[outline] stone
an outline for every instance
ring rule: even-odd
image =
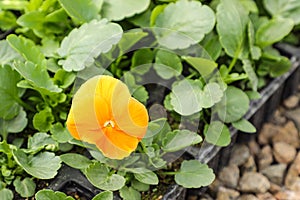
[[[234,146],[230,157],[229,164],[234,164],[238,166],[240,166],[244,164],[248,159],[250,156],[250,151],[248,147],[246,145],[242,144],[239,144]]]
[[[260,151],[260,147],[256,141],[255,140],[251,140],[248,144],[248,145],[250,152],[251,155],[256,156]]]
[[[284,106],[288,109],[292,109],[296,107],[299,103],[299,97],[295,95],[293,95],[284,100],[284,103],[283,101]]]
[[[288,188],[290,189],[296,187],[295,184],[295,182],[298,182],[300,173],[300,152],[299,152],[291,165],[288,170],[285,178],[285,182],[284,185]]]
[[[239,172],[239,168],[234,164],[232,164],[228,166],[223,168],[220,172],[219,175],[219,180],[226,186],[230,188],[236,188],[238,184],[240,171]]]
[[[223,186],[223,183],[217,178],[208,186],[210,191],[214,192],[212,193],[217,193],[220,187]]]
[[[286,118],[282,113],[286,110],[282,111],[283,109],[282,110],[280,106],[279,109],[277,109],[274,113],[273,118],[272,116],[271,122],[276,125],[280,125],[281,126],[285,124],[287,120]]]
[[[258,164],[259,170],[261,170],[269,166],[273,161],[272,149],[271,148],[269,145],[264,146],[261,150],[261,151],[258,155]]]
[[[287,187],[289,190],[294,191],[300,191],[300,177],[297,177],[289,187]]]
[[[287,190],[283,190],[285,191],[281,191],[275,194],[275,198],[278,200],[300,200],[300,192],[291,191]]]
[[[187,199],[188,200],[197,200],[198,198],[198,196],[196,195],[189,195]]]
[[[237,191],[232,189],[230,189],[224,187],[220,187],[218,192],[217,195],[217,200],[230,200],[235,199],[241,194]]]
[[[275,125],[270,123],[265,123],[262,128],[258,136],[258,143],[262,145],[264,145],[269,144],[272,138],[276,133],[277,135],[278,130],[278,126]]]
[[[241,196],[236,200],[259,200],[257,197],[251,194],[245,194]]]
[[[246,163],[243,165],[242,166],[242,170],[243,174],[245,172],[256,172],[257,170],[256,164],[253,156],[250,156]]]
[[[286,111],[285,116],[286,114],[286,117],[292,120],[295,124],[298,130],[300,131],[300,108],[298,108],[294,110],[290,110]]]
[[[276,200],[274,196],[268,192],[266,193],[258,194],[256,195],[259,200]]]
[[[271,165],[262,170],[261,173],[267,177],[270,181],[278,185],[281,185],[283,182],[284,176],[285,170],[286,172],[287,165],[285,164],[274,164],[276,165]]]
[[[296,155],[296,151],[295,147],[292,146],[284,142],[275,142],[273,146],[273,152],[275,160],[280,163],[284,163],[288,164],[288,163],[292,162]]]
[[[278,133],[277,134],[273,136],[272,140],[273,144],[277,142],[284,142],[291,145],[296,148],[299,148],[300,146],[300,140],[298,131],[295,125],[292,121],[288,121],[285,125],[284,127],[278,129]]]
[[[243,175],[240,179],[239,183],[239,187],[240,191],[244,192],[263,193],[267,191],[270,187],[270,183],[268,179],[263,175],[259,173],[255,172],[247,172],[243,174]]]
[[[269,191],[273,194],[275,194],[280,191],[281,191],[281,186],[278,185],[271,182],[270,183],[270,187]]]

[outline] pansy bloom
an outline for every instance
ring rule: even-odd
[[[148,124],[148,114],[144,105],[132,97],[126,85],[119,80],[109,76],[100,75],[92,78],[85,82],[77,91],[73,98],[72,105],[67,120],[67,127],[73,137],[76,139],[96,145],[101,152],[107,157],[113,159],[121,159],[128,156],[136,149],[139,142],[144,136],[146,132]]]

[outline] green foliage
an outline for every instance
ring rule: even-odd
[[[57,191],[55,192],[51,190],[47,189],[42,189],[44,190],[41,190],[35,194],[35,196],[36,200],[74,200],[74,198],[73,198],[69,196],[68,196],[62,192]]]
[[[91,22],[83,24],[81,27],[73,29],[68,36],[64,38],[61,44],[59,49],[57,51],[59,55],[63,58],[58,63],[63,66],[63,69],[67,71],[78,71],[82,70],[87,66],[92,64],[94,60],[94,57],[96,57],[102,53],[108,52],[111,49],[112,45],[117,43],[121,39],[122,33],[122,29],[118,24],[106,22],[108,21],[104,19],[99,21],[93,19]]]
[[[215,177],[214,173],[213,175],[213,170],[209,168],[206,164],[201,164],[199,161],[195,160],[191,160],[189,161],[183,161],[181,165],[180,170],[175,175],[175,179],[176,183],[188,188],[198,188],[204,186],[206,186],[212,183]]]
[[[18,150],[14,150],[12,151],[15,161],[29,174],[37,178],[42,179],[48,179],[53,178],[57,174],[57,170],[60,168],[61,164],[60,165],[61,161],[57,155],[56,157],[54,153],[46,152],[42,152],[34,156],[30,155],[26,155],[26,154],[23,150],[19,149]]]
[[[19,176],[18,178],[14,180],[14,182],[15,190],[23,197],[30,197],[34,195],[35,193],[36,184],[35,183],[32,179],[28,178],[21,180]]]
[[[200,42],[204,37],[204,35],[211,31],[214,26],[215,22],[215,17],[213,11],[207,6],[195,1],[188,1],[184,0],[173,3],[168,4],[160,14],[156,18],[154,27],[156,27],[159,29],[154,29],[158,42],[162,45],[167,47],[171,49],[175,49],[179,48],[181,49],[186,48],[191,45]],[[186,13],[183,17],[180,13]],[[194,21],[194,23],[189,23],[190,21]]]

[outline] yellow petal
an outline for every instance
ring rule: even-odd
[[[131,136],[137,137],[139,138],[143,138],[146,132],[148,124],[148,114],[147,110],[143,104],[139,102],[135,99],[131,97],[127,105],[122,107],[117,110],[113,106],[113,114],[115,121],[120,129]]]

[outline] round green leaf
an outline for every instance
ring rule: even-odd
[[[244,92],[240,89],[233,86],[228,86],[218,109],[218,115],[221,120],[227,123],[233,122],[238,120],[240,119],[245,115],[249,108],[249,99],[245,92]]]
[[[99,188],[103,190],[105,190],[116,191],[120,189],[124,186],[126,181],[124,177],[117,174],[113,174],[109,176],[103,183],[99,184]]]
[[[94,57],[96,57],[102,53],[106,53],[111,49],[114,44],[118,43],[121,38],[122,34],[122,29],[119,24],[114,23],[110,23],[105,19],[98,21],[93,19],[91,22],[83,24],[81,27],[73,29],[68,36],[64,38],[59,49],[58,48],[57,52],[63,59],[59,60],[58,64],[62,65],[64,70],[69,71],[81,71],[87,66],[91,65],[94,61]]]
[[[92,200],[113,200],[113,193],[110,191],[105,191],[103,192],[102,192],[98,194],[94,197],[93,198]]]
[[[178,76],[181,74],[182,70],[182,64],[180,58],[174,53],[169,51],[163,50],[158,50],[156,54],[154,69],[155,69],[157,74],[164,79],[169,79],[173,77],[174,76]]]
[[[218,146],[226,146],[230,144],[231,138],[230,132],[227,126],[221,122],[219,121],[214,121],[210,123],[206,132],[205,133],[205,140],[208,142]]]
[[[45,109],[35,114],[33,118],[33,125],[35,129],[42,132],[46,132],[50,130],[51,126],[54,121],[55,120],[53,115],[52,114],[51,108],[47,107]]]
[[[160,44],[167,47],[171,49],[181,49],[186,48],[193,44],[200,42],[204,38],[205,34],[209,33],[213,28],[215,23],[215,16],[213,10],[207,6],[203,5],[197,1],[192,1],[182,0],[175,3],[171,3],[166,6],[164,10],[157,16],[154,27],[158,27],[154,31],[157,39]]]
[[[186,160],[182,162],[181,167],[177,174],[175,176],[175,180],[177,184],[181,185],[186,188],[199,188],[203,186],[206,186],[212,183],[215,178],[215,176],[212,169],[210,169],[206,164],[202,164],[198,161],[196,160],[192,160],[186,161]]]
[[[120,196],[125,200],[140,200],[141,198],[141,194],[137,191],[131,187],[128,187],[124,186],[120,191]]]
[[[84,156],[79,154],[73,153],[68,153],[66,154],[60,155],[61,160],[66,164],[74,168],[79,169],[85,169],[90,166],[93,162],[91,160]]]
[[[104,0],[104,3],[101,11],[101,15],[105,18],[109,19],[111,21],[119,21],[125,18],[133,16],[146,10],[150,4],[150,0],[137,0],[139,1],[133,0]]]
[[[157,185],[159,181],[157,176],[154,172],[150,171],[146,171],[148,172],[140,173],[134,173],[134,177],[139,181],[146,184],[153,185]]]
[[[192,132],[188,130],[175,130],[173,131],[168,133],[166,136],[163,141],[163,145],[162,149],[166,152],[173,152],[177,151],[194,144],[200,143],[202,140],[201,136],[196,133]]]
[[[21,181],[20,178],[21,177],[19,177],[15,179],[13,183],[15,187],[15,190],[23,197],[30,197],[34,195],[35,194],[35,190],[36,186],[35,182],[31,179],[27,177]]]
[[[241,120],[234,122],[232,122],[233,127],[234,127],[239,130],[245,132],[250,133],[254,133],[256,132],[256,128],[247,120],[245,119],[241,119]]]
[[[37,178],[42,179],[49,179],[54,178],[57,173],[58,169],[61,167],[61,163],[60,158],[53,153],[47,152],[43,152],[38,154],[34,156],[27,156],[24,151],[23,151],[19,149],[17,150],[13,150],[13,155],[16,162],[29,174]]]
[[[193,80],[185,79],[174,83],[172,87],[172,93],[170,94],[171,104],[176,112],[182,115],[186,116],[194,114],[202,110],[202,108],[200,104],[199,95],[202,91],[201,89],[202,85],[202,83],[198,80]]]
[[[47,189],[42,189],[44,190],[41,190],[35,194],[35,196],[36,200],[74,200],[74,198],[73,198],[69,196],[68,196],[62,192],[57,191],[55,192],[51,190]]]
[[[259,27],[256,33],[256,43],[261,47],[265,47],[281,40],[287,35],[290,33],[294,26],[294,23],[292,19],[276,18],[271,19],[271,20],[264,24]]]
[[[38,151],[44,148],[45,146],[50,145],[56,145],[56,143],[48,134],[43,132],[38,132],[40,133],[35,133],[33,136],[28,139],[28,145],[27,145],[29,150],[33,152]]]
[[[0,199],[7,200],[13,200],[13,192],[10,190],[6,188],[2,188],[4,189],[0,189]]]
[[[0,66],[0,100],[1,104],[0,109],[0,118],[6,119],[8,120],[13,118],[19,113],[20,107],[18,103],[20,101],[19,96],[20,98],[20,90],[17,86],[17,83],[21,80],[21,76],[9,66],[5,65],[4,67]]]

